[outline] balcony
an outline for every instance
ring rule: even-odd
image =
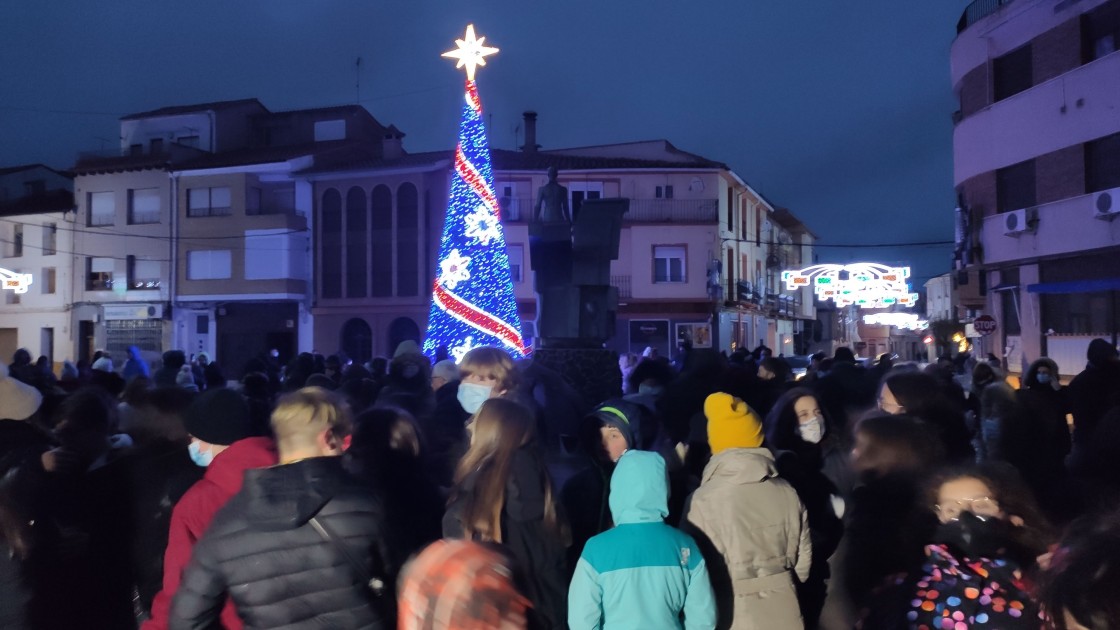
[[[631,199],[628,213],[622,216],[624,223],[704,223],[718,221],[719,203],[718,199]],[[498,199],[503,219],[506,223],[523,223],[531,221],[535,200],[527,197],[503,197]]]
[[[993,14],[1003,6],[1011,3],[1014,0],[975,0],[967,6],[957,24],[957,33],[959,34],[975,23],[988,16]]]
[[[612,276],[610,278],[610,283],[618,290],[618,296],[620,299],[632,297],[631,282],[631,275]]]

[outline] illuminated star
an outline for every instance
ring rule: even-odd
[[[454,249],[449,253],[448,257],[440,262],[441,272],[439,279],[440,283],[453,291],[460,282],[464,282],[470,279],[470,273],[468,267],[470,261],[470,257],[462,256],[458,249]]]
[[[466,67],[467,79],[473,82],[475,73],[477,67],[486,65],[485,57],[497,53],[499,48],[484,46],[485,37],[476,38],[473,24],[466,26],[466,33],[463,39],[456,39],[457,49],[445,52],[441,56],[458,59],[456,68]]]

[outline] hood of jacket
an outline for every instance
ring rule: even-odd
[[[328,503],[350,479],[343,467],[342,457],[325,456],[306,459],[288,464],[246,471],[242,489],[246,518],[258,528],[267,531],[280,531],[294,529],[304,525]]]
[[[273,439],[266,437],[253,437],[236,441],[216,456],[206,469],[204,479],[218,486],[230,496],[236,494],[241,488],[245,472],[252,469],[263,468],[276,465],[278,456]]]
[[[724,451],[717,455],[713,456],[705,468],[702,477],[702,485],[714,481],[721,483],[742,484],[748,484],[759,483],[778,476],[773,454],[766,448],[732,448]]]
[[[609,505],[614,522],[619,525],[624,524],[655,522],[662,522],[668,514],[668,484],[665,460],[656,453],[644,451],[630,450],[623,454],[615,467],[610,483]]]

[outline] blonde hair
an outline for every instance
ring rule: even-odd
[[[305,387],[281,397],[271,416],[271,424],[279,450],[308,446],[314,443],[318,435],[327,429],[340,440],[351,433],[351,417],[349,407],[341,397],[325,389],[317,387]]]
[[[474,417],[474,431],[469,449],[460,462],[455,475],[455,487],[451,500],[463,499],[462,526],[466,538],[490,542],[502,542],[501,515],[505,502],[506,487],[512,472],[512,461],[517,450],[533,441],[535,434],[535,422],[531,411],[516,402],[499,398],[493,398],[484,402]],[[544,519],[547,526],[563,536],[564,531],[558,515],[547,470],[541,470],[544,483],[545,507]],[[537,483],[538,479],[518,480],[522,483]],[[473,484],[464,484],[468,477],[473,477]]]
[[[487,379],[496,380],[495,391],[503,392],[511,392],[517,386],[517,376],[512,359],[507,352],[495,347],[480,347],[472,350],[465,355],[459,365],[461,379],[472,375]]]

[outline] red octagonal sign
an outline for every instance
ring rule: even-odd
[[[974,329],[979,335],[986,336],[996,331],[997,323],[995,319],[988,315],[983,315],[974,319],[973,324]]]

